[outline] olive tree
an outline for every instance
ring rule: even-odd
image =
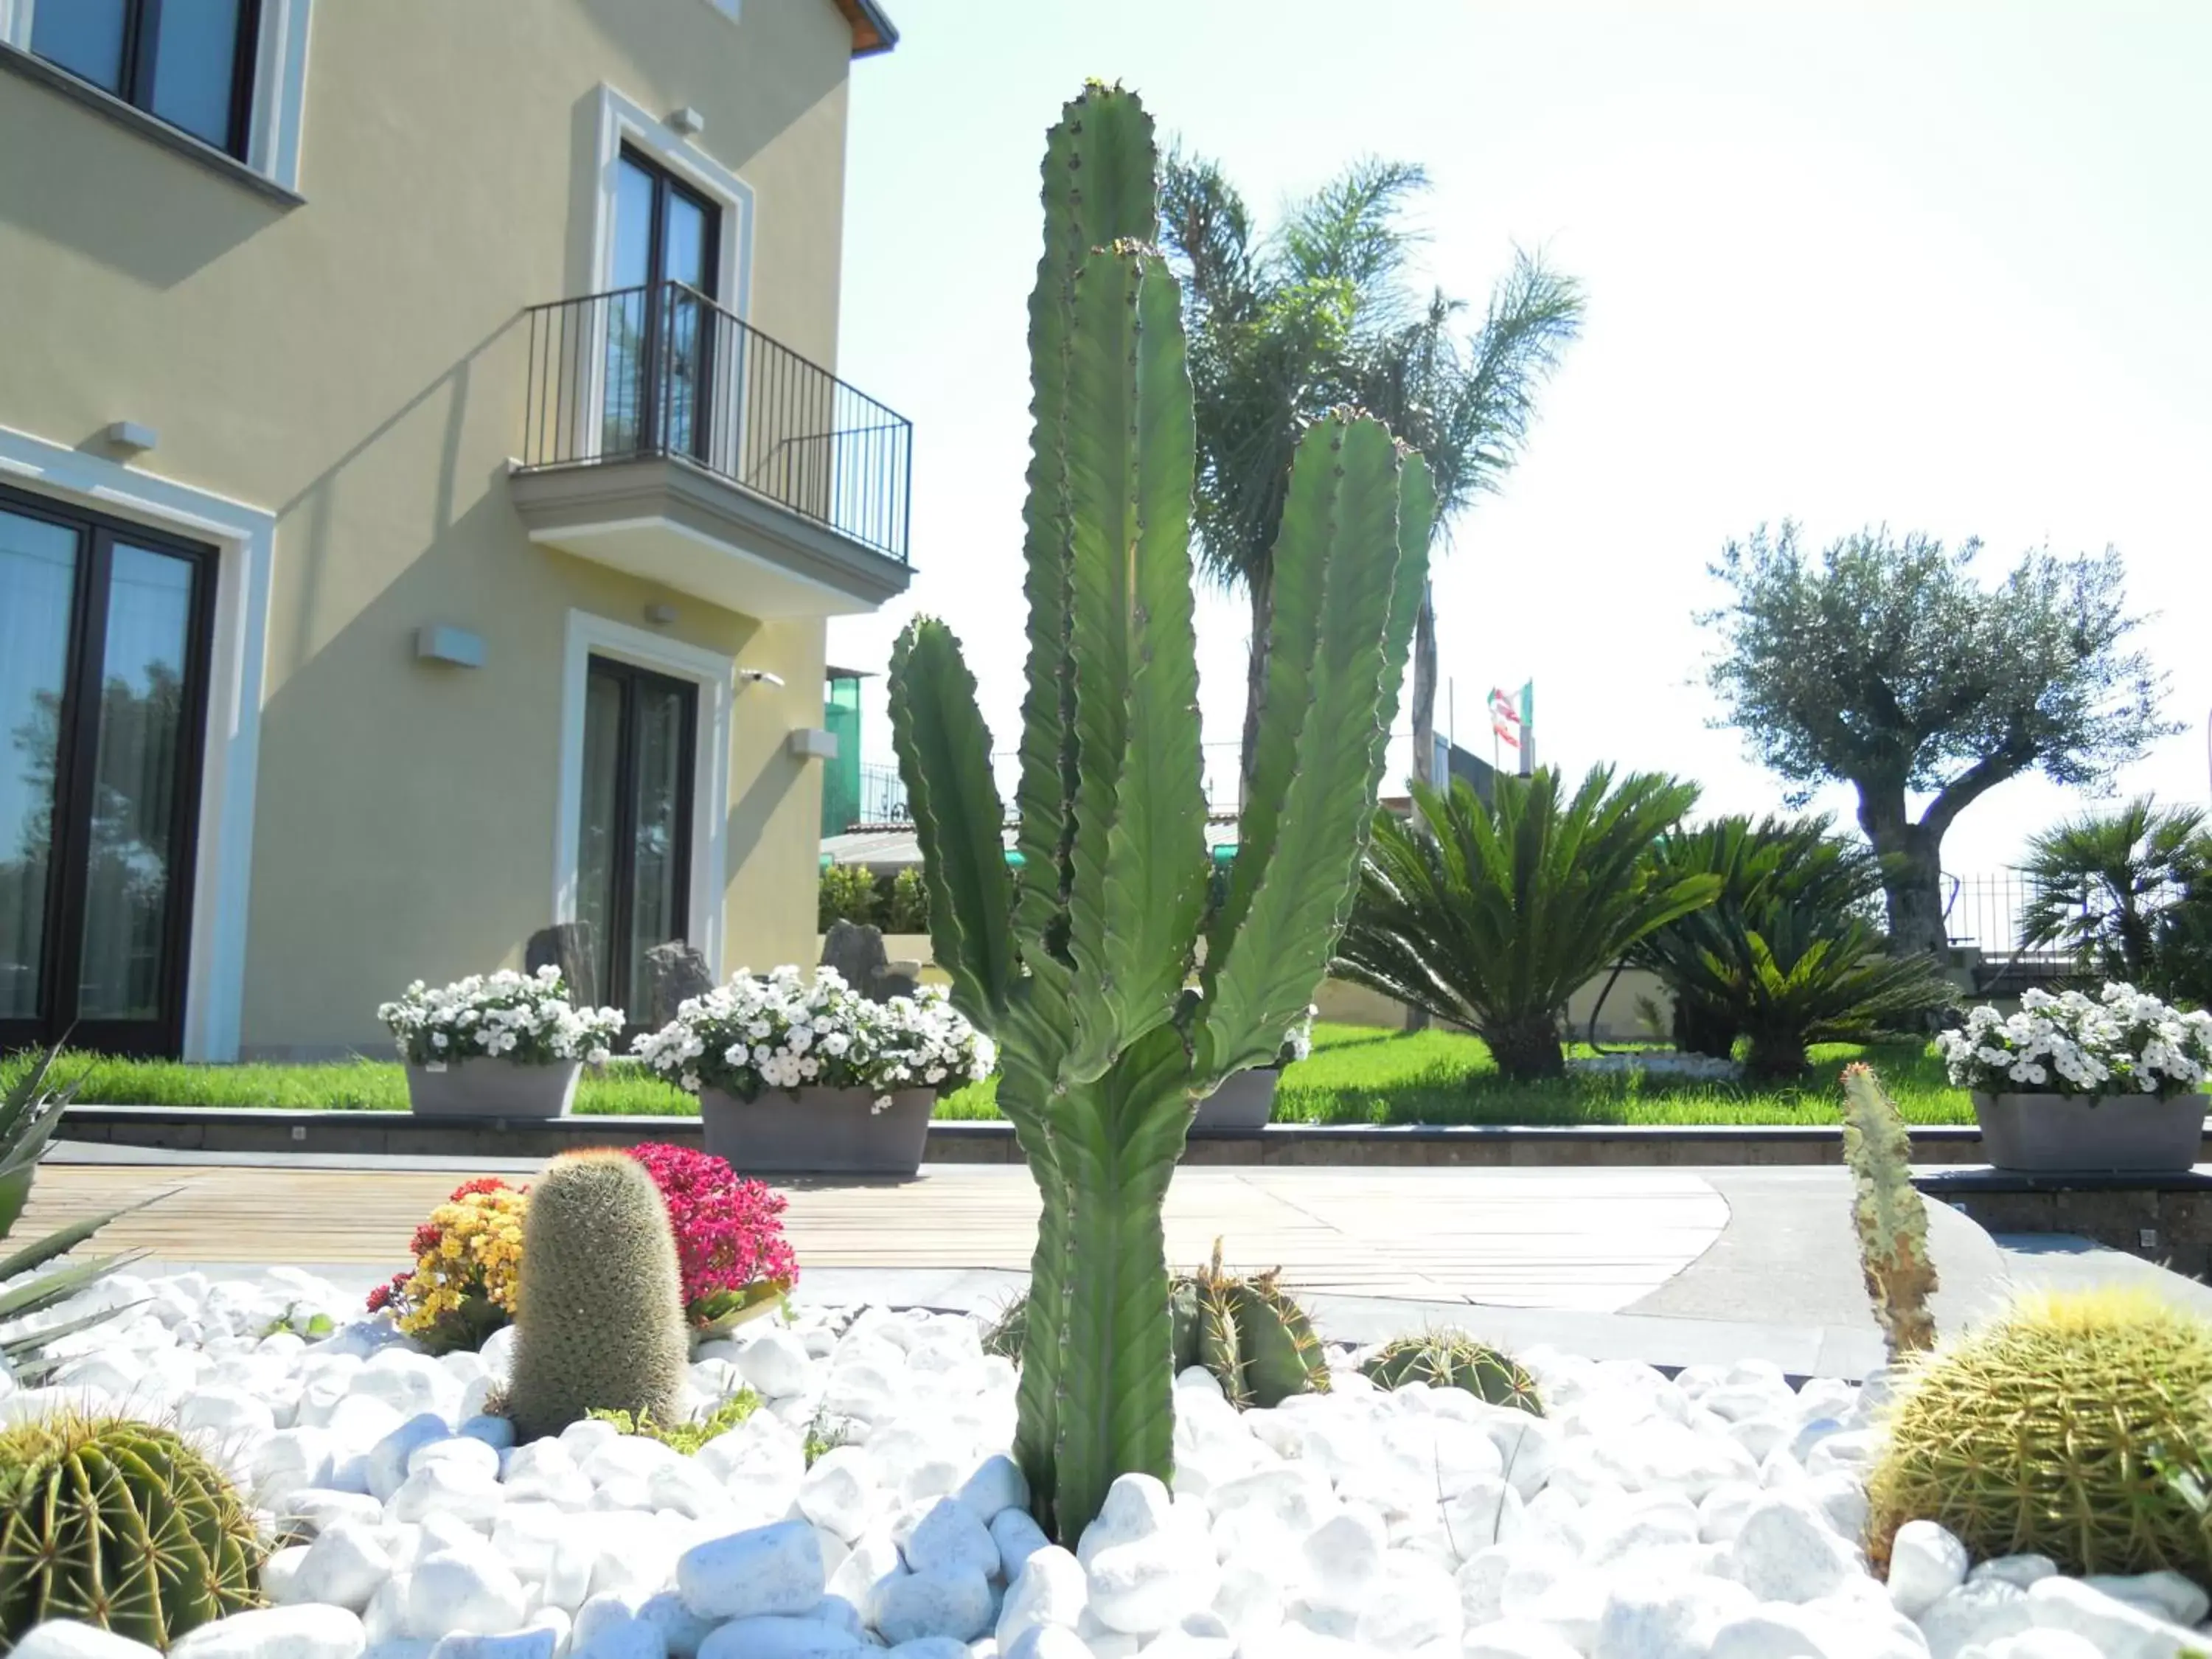
[[[1842,780],[1856,789],[1858,822],[1881,864],[1891,937],[1896,948],[1936,951],[1946,946],[1940,884],[1942,839],[1960,812],[1996,786],[2033,771],[2064,784],[2099,785],[2172,730],[2158,714],[2163,678],[2127,641],[2143,618],[2127,612],[2118,552],[2067,558],[2032,551],[1993,586],[1978,578],[1976,539],[1951,550],[1928,536],[1862,529],[1810,556],[1801,549],[1795,524],[1727,544],[1711,573],[1730,590],[1729,602],[1698,617],[1720,637],[1708,681],[1754,756],[1795,786],[1791,801],[1801,805],[1820,783]]]

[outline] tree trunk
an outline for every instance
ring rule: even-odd
[[[1431,585],[1425,583],[1417,615],[1413,665],[1412,717],[1413,751],[1413,777],[1432,787],[1442,787],[1446,781],[1435,776],[1434,712],[1438,668]]]
[[[1486,1026],[1480,1030],[1502,1073],[1516,1082],[1564,1076],[1565,1056],[1557,1023],[1547,1015],[1529,1015]]]
[[[1237,806],[1240,812],[1249,785],[1264,702],[1272,613],[1272,574],[1264,569],[1255,573],[1247,581],[1251,617],[1248,648],[1247,705],[1242,737]]]
[[[1684,1053],[1725,1060],[1731,1058],[1739,1031],[1723,1011],[1676,994],[1671,1031],[1676,1048]]]
[[[1794,1034],[1784,1031],[1764,1033],[1754,1031],[1747,1049],[1746,1073],[1750,1078],[1762,1081],[1785,1082],[1801,1079],[1811,1066],[1806,1044]]]
[[[1870,799],[1863,790],[1859,817],[1861,825],[1881,862],[1893,951],[1901,953],[1921,952],[1943,957],[1948,949],[1941,883],[1940,836],[1926,826],[1909,821],[1902,789],[1889,795]]]

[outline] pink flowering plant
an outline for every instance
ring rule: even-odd
[[[688,1319],[702,1333],[717,1334],[780,1303],[799,1279],[797,1259],[783,1233],[781,1218],[787,1200],[762,1182],[738,1176],[725,1159],[695,1150],[662,1143],[647,1143],[628,1149],[652,1176],[666,1205],[677,1246]]]

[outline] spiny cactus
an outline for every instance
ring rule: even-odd
[[[556,1158],[533,1188],[526,1217],[512,1372],[502,1402],[523,1441],[556,1433],[597,1408],[672,1424],[681,1419],[680,1395],[690,1357],[678,1256],[665,1204],[646,1166],[623,1152],[603,1149]]]
[[[1224,1395],[1234,1406],[1272,1407],[1293,1394],[1328,1391],[1328,1375],[1321,1344],[1304,1310],[1279,1286],[1277,1269],[1246,1279],[1224,1272],[1220,1242],[1217,1240],[1210,1266],[1170,1279],[1169,1295],[1172,1369],[1176,1373],[1201,1365],[1221,1383]],[[985,1351],[1019,1360],[1028,1326],[1029,1302],[1025,1296],[1008,1304],[983,1339]]]
[[[250,1514],[220,1470],[175,1434],[137,1420],[64,1416],[39,1418],[0,1432],[0,1653],[8,1650],[33,1626],[48,1620],[76,1620],[161,1649],[201,1625],[258,1605],[261,1549]]]
[[[1434,498],[1425,468],[1376,422],[1344,411],[1314,422],[1298,446],[1274,552],[1269,652],[1236,858],[1221,902],[1205,921],[1206,868],[1190,554],[1194,426],[1177,283],[1157,249],[1152,123],[1130,94],[1092,83],[1049,133],[1043,169],[1045,245],[1030,310],[1034,427],[1024,520],[1030,650],[1016,800],[1018,877],[1011,875],[974,680],[942,622],[917,618],[896,643],[890,680],[891,724],[923,861],[933,951],[963,1012],[1000,1042],[1000,1096],[1043,1199],[1025,1333],[1016,1448],[1046,1531],[1073,1545],[1120,1474],[1172,1474],[1171,1334],[1160,1209],[1196,1103],[1232,1072],[1269,1063],[1325,973],[1364,845],[1425,562]]]
[[[1901,1115],[1869,1066],[1853,1064],[1844,1073],[1844,1153],[1854,1181],[1854,1216],[1866,1289],[1892,1358],[1933,1346],[1936,1332],[1928,1298],[1940,1285],[1929,1248],[1925,1202],[1910,1178],[1911,1142]]]
[[[1419,1336],[1397,1339],[1383,1346],[1361,1364],[1363,1373],[1384,1389],[1394,1389],[1412,1382],[1464,1389],[1492,1405],[1516,1408],[1537,1416],[1544,1415],[1540,1390],[1534,1376],[1507,1354],[1459,1330],[1437,1329]]]
[[[2176,1454],[2203,1443],[2207,1399],[2212,1396],[2212,1324],[2144,1291],[2111,1290],[2028,1297],[1997,1320],[1917,1363],[1887,1414],[1886,1447],[1868,1478],[1869,1547],[1882,1560],[1899,1527],[1911,1518],[1936,1520],[1960,1537],[1976,1559],[2030,1553],[2049,1555],[2068,1573],[2127,1573],[2172,1568],[2203,1582],[2212,1571],[2207,1531],[2167,1474]]]

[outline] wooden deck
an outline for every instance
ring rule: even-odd
[[[1166,1206],[1169,1256],[1177,1264],[1201,1261],[1221,1235],[1229,1264],[1246,1270],[1280,1265],[1287,1284],[1307,1291],[1596,1312],[1615,1311],[1656,1289],[1704,1252],[1728,1222],[1728,1206],[1704,1180],[1673,1171],[1185,1167],[1177,1172]],[[176,1189],[160,1203],[115,1222],[100,1237],[107,1247],[144,1249],[165,1261],[401,1267],[410,1231],[465,1175],[457,1171],[50,1164],[41,1169],[20,1232],[32,1234],[163,1189]],[[935,1165],[911,1182],[791,1183],[786,1225],[803,1266],[1025,1269],[1032,1244],[1038,1200],[1023,1169]]]

